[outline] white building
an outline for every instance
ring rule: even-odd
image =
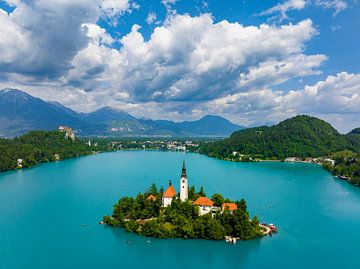
[[[17,159],[17,166],[18,168],[22,168],[23,166],[23,159]]]
[[[199,215],[203,215],[212,212],[213,204],[214,204],[213,201],[212,201],[206,197],[199,197],[193,204],[198,206],[199,210]]]
[[[163,194],[162,201],[162,206],[165,207],[170,206],[174,197],[176,197],[176,191],[172,185],[171,181],[169,181],[169,185],[167,189]]]
[[[65,137],[66,139],[69,138],[73,141],[75,141],[75,134],[73,130],[72,129],[72,128],[65,126],[59,126],[58,130],[61,132],[65,132]]]
[[[182,173],[180,179],[180,200],[183,202],[187,200],[188,198],[188,180],[186,171],[185,162],[183,162]]]

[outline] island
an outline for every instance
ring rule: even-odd
[[[177,193],[171,181],[165,191],[162,188],[158,189],[154,183],[145,193],[139,193],[136,198],[128,197],[122,197],[114,206],[112,215],[107,215],[103,217],[103,222],[114,227],[121,227],[126,229],[127,231],[150,237],[163,238],[172,238],[221,240],[225,239],[234,243],[238,240],[248,240],[258,238],[277,230],[274,225],[268,226],[260,224],[257,216],[251,218],[247,208],[246,200],[234,201],[229,199],[225,199],[219,194],[212,195],[211,199],[207,198],[203,187],[201,187],[197,193],[194,186],[189,187],[185,163],[184,161],[180,178],[179,194]]]

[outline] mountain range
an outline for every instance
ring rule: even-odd
[[[20,135],[32,130],[50,130],[57,129],[59,125],[64,125],[72,127],[77,134],[89,136],[215,136],[222,137],[227,136],[244,127],[234,124],[219,116],[208,115],[196,121],[188,121],[178,122],[163,120],[139,119],[123,111],[109,107],[104,107],[90,113],[80,113],[68,108],[57,102],[48,102],[30,95],[23,91],[15,89],[4,89],[0,91],[0,137],[12,137]]]

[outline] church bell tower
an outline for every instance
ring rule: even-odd
[[[180,179],[180,200],[183,202],[187,200],[188,198],[188,179],[186,171],[185,162],[184,160],[183,162],[182,173]]]

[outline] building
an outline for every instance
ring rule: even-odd
[[[75,134],[73,130],[72,129],[72,128],[65,126],[59,126],[58,130],[61,132],[65,132],[65,138],[69,138],[73,141],[75,141]]]
[[[167,206],[171,205],[173,198],[176,197],[176,191],[172,185],[171,181],[169,181],[169,185],[167,189],[163,194],[162,201],[162,205],[163,207],[167,207]]]
[[[237,204],[233,203],[223,203],[221,208],[222,210],[222,212],[227,211],[233,212],[233,211],[237,210]]]
[[[180,200],[183,202],[187,200],[188,198],[188,178],[187,176],[185,163],[183,160],[182,173],[180,179]]]
[[[18,168],[22,168],[23,166],[23,159],[17,159],[17,166]]]
[[[198,206],[199,208],[199,215],[203,215],[211,212],[214,202],[209,199],[206,197],[199,197],[193,204]]]
[[[156,202],[156,196],[152,194],[150,194],[146,199],[146,200],[154,202],[155,200]]]
[[[182,171],[180,178],[180,190],[179,195],[182,202],[186,201],[188,198],[188,179],[186,169],[185,162],[183,162]],[[170,180],[168,189],[164,192],[162,199],[162,206],[165,207],[171,205],[172,199],[177,196],[176,195],[176,191],[172,185]]]

